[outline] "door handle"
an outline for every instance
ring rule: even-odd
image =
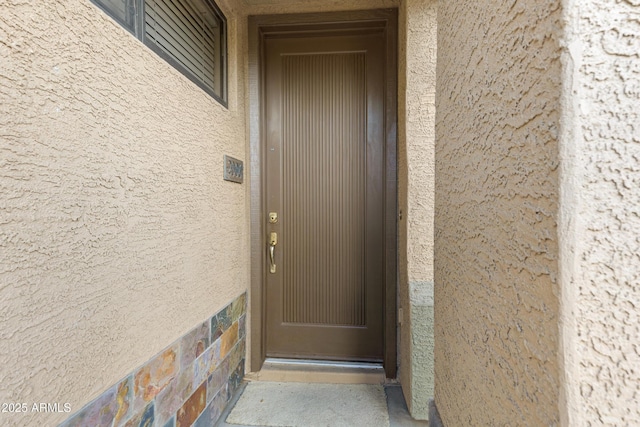
[[[270,268],[270,273],[273,273],[272,274],[276,272],[276,266],[274,257],[275,247],[277,244],[277,233],[275,232],[271,232],[269,238],[269,246]]]

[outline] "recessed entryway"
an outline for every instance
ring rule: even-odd
[[[279,358],[382,363],[388,377],[396,378],[396,205],[396,42],[396,11],[385,10],[325,14],[255,17],[250,20],[250,72],[259,84],[251,94],[259,107],[251,117],[251,161],[253,258],[252,309],[252,371],[258,371],[266,357]]]

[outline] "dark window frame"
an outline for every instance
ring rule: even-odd
[[[212,88],[202,82],[191,72],[170,55],[157,46],[153,40],[149,40],[145,35],[145,0],[125,0],[125,11],[126,15],[124,20],[113,10],[108,6],[108,0],[91,0],[96,6],[102,10],[121,26],[128,31],[157,55],[164,60],[221,104],[228,109],[228,68],[227,23],[226,17],[217,5],[213,0],[193,0],[199,1],[207,6],[213,13],[221,26],[220,35],[220,41],[221,51],[216,56],[221,62],[220,70],[222,74],[220,84],[221,90],[219,94],[215,92]]]

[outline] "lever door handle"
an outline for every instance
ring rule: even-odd
[[[276,232],[272,232],[270,233],[269,242],[269,246],[270,268],[270,273],[273,274],[276,272],[276,266],[274,257],[275,247],[277,244],[277,234]]]

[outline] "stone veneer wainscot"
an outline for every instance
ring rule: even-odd
[[[94,427],[101,426],[118,427],[122,426],[131,427],[143,426],[148,427],[210,427],[216,422],[243,378],[244,372],[246,341],[245,327],[246,311],[246,292],[230,304],[182,337],[92,401],[58,427]]]

